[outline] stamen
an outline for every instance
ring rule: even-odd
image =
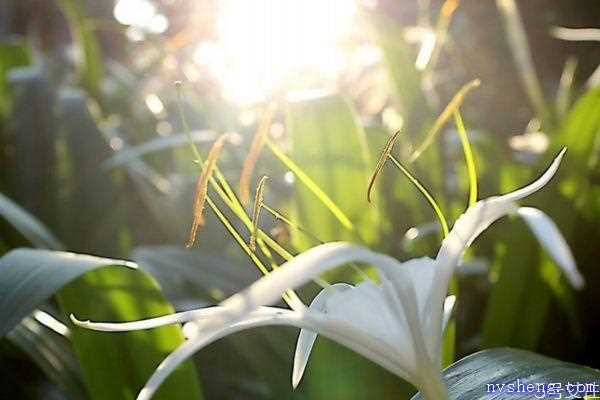
[[[260,122],[255,134],[246,158],[244,162],[240,178],[240,184],[239,188],[240,192],[240,201],[244,206],[248,203],[250,195],[250,182],[253,171],[262,149],[265,143],[265,139],[271,126],[272,119],[276,109],[276,104],[271,102],[268,106]]]
[[[197,182],[193,213],[193,221],[186,247],[191,247],[194,243],[199,227],[204,224],[204,219],[203,212],[207,194],[209,180],[214,169],[225,142],[228,138],[230,134],[222,134],[214,143],[209,152],[207,159],[204,164],[202,172]]]
[[[256,243],[258,231],[258,227],[260,212],[261,208],[263,204],[263,195],[264,189],[266,182],[269,178],[265,174],[260,180],[258,184],[255,196],[253,208],[252,220],[252,224],[253,228],[251,234],[249,246],[252,251],[256,251]]]
[[[381,154],[374,171],[370,178],[368,185],[367,192],[367,200],[370,204],[371,200],[371,195],[374,184],[377,177],[383,168],[387,159],[390,155],[394,145],[401,131],[396,131],[388,140]]]
[[[429,203],[433,209],[440,224],[444,237],[448,235],[449,231],[448,225],[445,217],[439,206],[433,197],[421,183],[392,155],[390,153],[389,157],[391,160],[411,182],[423,195]]]
[[[473,89],[480,86],[481,82],[478,78],[467,83],[458,91],[439,116],[432,127],[427,134],[424,141],[414,152],[408,162],[414,162],[433,142],[436,136],[449,119],[462,104],[467,94]]]

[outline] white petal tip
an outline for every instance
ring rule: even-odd
[[[456,296],[454,295],[449,295],[451,296],[447,296],[444,302],[444,311],[447,312],[451,313],[455,305],[456,301]]]
[[[568,279],[571,284],[575,289],[580,290],[584,288],[585,286],[585,281],[582,275],[577,272],[578,273],[573,274],[570,276],[568,276]]]
[[[301,378],[302,377],[298,377],[294,374],[292,378],[292,389],[295,390],[296,390],[300,382]]]
[[[549,216],[536,208],[528,207],[520,207],[517,211],[518,215],[522,217],[542,246],[554,261],[558,265],[569,282],[575,289],[581,289],[584,285],[584,279],[577,268],[575,260],[567,243],[556,225]]]
[[[301,381],[305,371],[308,359],[309,354],[312,347],[314,340],[309,340],[310,345],[306,352],[301,355],[297,353],[294,359],[294,362],[292,376],[292,388],[295,390]]]
[[[145,387],[141,390],[136,399],[137,400],[150,400],[154,392],[149,389]]]
[[[92,323],[88,320],[79,320],[73,315],[75,314],[70,314],[69,317],[72,323],[77,326],[90,329],[89,328]]]

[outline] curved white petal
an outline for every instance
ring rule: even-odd
[[[445,329],[449,321],[455,306],[456,300],[456,295],[452,295],[445,298],[443,309],[443,315],[444,313],[442,328],[442,334]]]
[[[396,317],[399,324],[404,326],[407,331],[405,335],[412,336],[413,332],[408,328],[411,323],[418,327],[419,335],[423,337],[424,342],[429,358],[435,358],[435,342],[441,339],[439,333],[431,330],[427,303],[431,297],[431,291],[436,280],[436,275],[442,272],[438,266],[437,262],[427,257],[412,259],[392,268],[384,266],[382,273],[385,278],[391,282],[392,286],[388,291],[393,292],[409,292],[408,296],[397,294],[402,298],[394,299],[395,295],[388,294],[388,298],[400,308]],[[409,319],[406,310],[410,301],[417,311],[417,318],[413,320]],[[416,360],[417,354],[413,351],[417,346],[409,341],[411,359]],[[438,288],[444,291],[439,296],[441,302],[436,306],[442,309],[442,302],[445,297],[447,288]]]
[[[573,256],[567,243],[556,225],[549,216],[538,209],[529,207],[522,207],[517,210],[518,215],[523,218],[540,243],[561,269],[573,287],[578,289],[584,287],[584,279],[578,270]]]
[[[231,321],[262,305],[267,305],[275,303],[286,289],[293,289],[303,285],[320,274],[348,262],[361,262],[374,265],[378,267],[387,266],[391,267],[401,265],[398,261],[386,255],[373,252],[366,248],[348,243],[340,242],[331,242],[314,247],[309,250],[298,255],[268,275],[262,278],[243,291],[228,298],[221,304],[229,312],[223,317]],[[218,324],[223,321],[214,321]]]
[[[445,260],[447,264],[455,265],[465,249],[486,229],[494,222],[498,219],[511,212],[516,210],[516,206],[514,202],[532,194],[546,185],[555,174],[566,151],[565,147],[554,160],[542,176],[530,184],[522,188],[501,196],[491,197],[480,201],[470,208],[457,220],[448,236],[444,239],[437,258],[439,260]]]
[[[294,357],[292,377],[292,385],[294,389],[297,387],[303,376],[312,348],[317,337],[317,333],[314,331],[302,328],[300,331],[298,338]],[[337,283],[327,287],[317,294],[309,306],[309,310],[312,312],[320,312],[327,313],[326,306],[327,299],[334,293],[347,290],[352,289],[352,286],[344,283]]]
[[[566,151],[565,147],[553,161],[547,170],[537,180],[522,188],[501,196],[491,197],[480,201],[468,208],[464,214],[458,218],[450,232],[444,240],[436,258],[441,272],[437,274],[431,290],[431,297],[427,303],[428,310],[426,314],[430,315],[431,327],[432,332],[441,332],[442,310],[440,306],[445,296],[450,278],[465,250],[482,232],[498,219],[512,212],[516,212],[518,208],[514,202],[532,194],[548,183],[555,174]],[[441,338],[437,344],[441,347]],[[439,354],[439,347],[434,353]]]
[[[188,358],[203,347],[223,337],[236,332],[253,327],[279,323],[293,325],[290,321],[299,319],[300,314],[293,311],[282,309],[271,309],[269,312],[259,316],[249,316],[237,323],[217,328],[207,332],[203,332],[196,337],[185,342],[181,345],[161,362],[137,397],[137,400],[149,400],[154,394],[163,382],[176,368]]]
[[[208,318],[214,317],[225,312],[222,306],[211,306],[205,308],[171,314],[159,317],[135,321],[123,322],[92,322],[88,320],[84,321],[78,320],[72,313],[70,316],[71,321],[76,325],[84,328],[99,331],[120,332],[129,331],[142,330],[180,323],[193,322],[197,323]],[[251,316],[271,315],[274,312],[278,312],[283,309],[275,307],[260,307],[250,313]]]
[[[397,363],[398,355],[394,348],[343,322],[327,320],[322,313],[312,313],[308,310],[301,312],[272,308],[264,308],[260,315],[250,315],[232,324],[222,325],[209,331],[203,331],[196,337],[187,341],[163,360],[139,394],[136,400],[149,400],[163,382],[175,368],[197,351],[213,342],[230,334],[255,327],[271,325],[285,325],[308,329],[319,333],[345,346],[387,369],[391,372],[410,382],[417,383],[416,378]]]
[[[519,189],[507,194],[501,196],[499,199],[503,201],[510,202],[514,202],[526,197],[534,193],[539,190],[543,187],[550,181],[557,171],[559,167],[563,157],[567,149],[563,148],[553,161],[546,171],[537,180],[523,188]]]
[[[76,325],[84,328],[99,331],[106,331],[115,332],[141,330],[179,323],[183,323],[198,319],[214,316],[218,311],[216,307],[209,307],[207,308],[171,314],[159,317],[148,319],[135,321],[115,323],[105,322],[92,322],[88,320],[84,321],[78,320],[72,313],[70,316],[71,321]]]
[[[404,277],[399,274],[389,274],[389,272],[384,270],[381,277],[382,282],[383,294],[389,304],[398,324],[405,324],[410,342],[403,345],[408,345],[412,350],[413,359],[410,366],[415,369],[415,373],[418,378],[417,387],[422,387],[422,378],[430,376],[432,371],[439,372],[439,367],[435,362],[438,357],[429,350],[428,343],[435,342],[427,339],[431,333],[423,326],[423,322],[420,315],[414,283],[408,279],[401,279]],[[435,334],[430,337],[438,337]],[[414,265],[419,263],[411,263]]]

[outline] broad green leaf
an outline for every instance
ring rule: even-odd
[[[329,96],[288,103],[286,111],[286,124],[293,146],[290,159],[319,186],[353,223],[353,232],[343,226],[324,205],[317,200],[313,192],[297,181],[295,186],[294,211],[297,223],[322,241],[343,240],[361,240],[369,244],[377,243],[379,237],[377,209],[366,201],[366,192],[371,166],[370,157],[366,142],[365,134],[352,107],[343,98],[336,96]],[[293,242],[298,249],[305,249],[315,245],[314,239],[295,232]]]
[[[46,250],[22,249],[16,249],[0,258],[0,322],[0,338],[17,325],[20,321],[64,286],[85,273],[100,267],[112,265],[134,266],[123,261],[105,259],[65,252],[58,252]]]
[[[182,304],[193,299],[208,304],[217,303],[245,288],[260,277],[255,267],[249,262],[242,263],[236,260],[230,260],[220,255],[208,253],[204,250],[196,251],[175,246],[146,246],[134,249],[131,257],[142,269],[150,273],[160,284],[165,294],[171,301]]]
[[[151,317],[172,313],[174,309],[164,299],[155,281],[149,276],[138,270],[134,263],[63,252],[56,252],[45,250],[19,249],[12,251],[0,259],[0,336],[4,335],[15,326],[36,307],[56,293],[65,314],[73,313],[82,319],[124,321]],[[84,379],[91,399],[133,399],[160,361],[184,340],[179,326],[171,326],[153,330],[114,335],[89,331],[79,328],[73,330],[73,344],[83,371]],[[176,372],[164,385],[156,398],[183,399],[200,397],[198,384],[192,367],[188,364]]]
[[[593,189],[596,185],[592,185],[590,181],[595,180],[598,173],[598,149],[600,137],[600,88],[596,87],[589,90],[579,98],[564,119],[557,133],[553,138],[552,146],[554,150],[566,145],[568,149],[568,156],[565,163],[561,168],[560,181],[561,192],[566,196],[574,200],[577,207],[593,216],[595,210],[599,206],[597,193]]]
[[[508,348],[495,348],[482,351],[466,357],[444,370],[444,379],[448,386],[450,400],[497,400],[547,398],[583,398],[583,393],[570,397],[567,384],[590,383],[600,384],[600,371],[586,367],[554,359],[527,351]],[[540,385],[540,393],[532,393],[538,388],[537,383],[544,384],[554,384],[554,389],[558,390],[558,384],[560,384],[560,397],[550,394],[547,390],[543,393]],[[412,400],[420,400],[424,398],[418,393]],[[532,391],[528,392],[527,384],[534,384]],[[516,386],[519,382],[523,386]]]
[[[566,160],[569,166],[586,167],[597,146],[596,142],[596,138],[600,129],[600,87],[593,87],[581,96],[570,110],[563,122],[555,139],[555,148],[566,146],[569,152],[569,156]]]
[[[55,249],[57,250],[63,247],[56,237],[38,220],[32,215],[7,197],[0,193],[0,216],[7,221],[24,237],[35,246],[41,248]]]
[[[126,226],[128,217],[123,197],[123,187],[117,188],[115,179],[101,169],[101,164],[112,152],[105,138],[99,128],[88,107],[89,99],[83,91],[74,89],[63,89],[58,93],[56,110],[58,115],[57,124],[60,131],[57,146],[60,150],[57,160],[63,181],[60,190],[60,207],[54,212],[60,216],[60,223],[54,230],[69,246],[70,250],[84,253],[93,252],[101,254],[116,254],[129,252],[129,248],[119,249],[119,240],[106,240],[106,238],[119,238],[119,233],[128,232],[132,229]],[[88,229],[92,223],[96,229]],[[112,203],[116,207],[106,207]]]
[[[18,201],[19,205],[26,209],[49,226],[57,226],[59,219],[56,213],[57,205],[58,178],[55,147],[58,131],[54,114],[54,88],[43,68],[35,65],[10,69],[8,77],[11,93],[11,110],[7,123],[7,135],[3,139],[3,145],[13,149],[2,156],[2,184],[6,184],[3,193]]]

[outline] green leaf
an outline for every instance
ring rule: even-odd
[[[117,187],[116,180],[100,168],[101,162],[113,153],[89,109],[89,99],[82,90],[72,89],[63,89],[58,93],[56,107],[58,124],[61,134],[56,147],[60,150],[57,160],[63,183],[60,190],[61,199],[59,208],[54,212],[60,216],[60,222],[54,230],[69,246],[70,250],[87,253],[92,251],[101,254],[119,254],[119,250],[129,251],[129,249],[118,249],[119,240],[106,240],[106,238],[118,238],[120,233],[129,232],[130,228],[126,226],[128,218],[124,201],[123,188]],[[89,230],[90,223],[94,224],[95,229]],[[111,203],[116,207],[105,207]]]
[[[552,396],[548,393],[545,398],[569,398],[567,390],[567,384],[586,383],[600,383],[600,371],[586,367],[554,359],[527,351],[508,348],[495,348],[482,351],[466,357],[444,370],[444,379],[449,387],[450,400],[466,400],[489,399],[500,400],[531,399],[536,398],[532,392],[524,393],[529,383],[560,384],[562,388],[561,397]],[[488,393],[488,384],[499,385],[505,384],[502,394],[498,392],[498,386],[493,386],[497,391],[493,393]],[[515,392],[517,379],[524,383],[523,387],[519,386],[520,393]],[[412,400],[420,400],[424,398],[418,393]],[[509,384],[515,384],[512,394],[508,392],[510,388]],[[536,395],[541,397],[541,392]],[[580,394],[577,398],[584,397]]]
[[[564,119],[556,136],[554,136],[553,143],[554,151],[564,146],[568,147],[568,156],[565,160],[565,164],[561,168],[561,181],[563,181],[563,177],[576,178],[579,185],[581,182],[581,178],[585,176],[582,172],[587,171],[597,165],[597,150],[599,145],[598,138],[600,135],[600,88],[596,87],[589,90],[580,97]],[[572,183],[566,184],[573,189],[571,195],[574,196],[580,193],[581,188]]]
[[[7,124],[6,135],[3,139],[3,146],[13,149],[2,157],[2,181],[6,188],[3,192],[15,200],[23,207],[50,226],[57,226],[59,219],[56,213],[59,173],[57,173],[56,151],[55,147],[58,134],[54,112],[54,87],[45,71],[39,66],[12,68],[8,77],[11,93],[11,111]]]
[[[0,336],[4,335],[40,304],[57,292],[61,307],[66,314],[72,313],[83,319],[123,321],[146,318],[173,313],[173,308],[164,299],[155,281],[149,276],[138,270],[135,264],[122,261],[48,250],[17,249],[0,258]],[[179,326],[172,326],[153,330],[115,335],[89,331],[78,328],[73,330],[73,345],[79,360],[91,399],[133,399],[159,362],[184,340]],[[200,398],[199,389],[193,368],[189,363],[177,371],[163,386],[156,398],[181,399]]]
[[[295,187],[294,211],[297,223],[323,241],[359,239],[370,244],[377,243],[379,237],[377,208],[367,203],[366,196],[367,185],[371,170],[371,162],[364,131],[359,123],[357,115],[348,102],[338,96],[328,96],[302,101],[289,103],[286,110],[286,124],[293,143],[291,158],[300,169],[317,184],[353,223],[353,231],[346,229],[316,198],[312,191],[299,183]],[[301,250],[316,245],[313,239],[297,232],[293,236],[293,243]]]
[[[147,246],[136,248],[132,254],[132,258],[140,267],[155,277],[160,284],[166,296],[174,303],[182,303],[188,302],[192,299],[199,299],[203,302],[210,304],[219,302],[248,286],[260,277],[255,267],[249,262],[243,263],[203,251],[195,251],[181,247],[173,246]]]
[[[86,15],[84,7],[84,2],[80,0],[59,0],[58,3],[68,22],[73,39],[83,57],[78,60],[77,67],[80,83],[88,90],[95,95],[100,94],[100,86],[104,73],[104,64],[101,55],[100,46],[96,37],[93,26]]]
[[[0,193],[0,216],[10,223],[19,233],[36,247],[52,249],[59,249],[64,248],[59,241],[43,224],[32,215],[7,197]]]

